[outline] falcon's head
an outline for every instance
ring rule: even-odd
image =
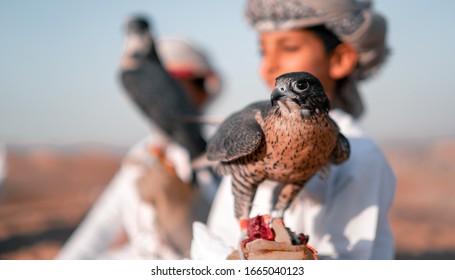
[[[290,110],[294,108],[301,110],[303,116],[307,116],[321,112],[327,112],[330,108],[329,101],[319,80],[311,74],[307,72],[290,72],[282,75],[276,78],[275,88],[271,94],[271,98],[272,106],[278,105],[279,106],[283,106]]]
[[[126,37],[124,51],[121,65],[123,70],[133,69],[140,65],[141,62],[145,60],[150,53],[153,46],[153,42],[148,21],[145,17],[136,16],[138,17],[132,17],[127,20],[125,25],[126,33]]]

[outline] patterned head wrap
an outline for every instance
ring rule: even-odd
[[[357,117],[363,113],[363,105],[356,86],[356,81],[367,79],[377,71],[384,61],[388,53],[388,49],[385,42],[386,22],[382,16],[371,10],[371,1],[341,0],[249,0],[246,7],[246,17],[248,22],[259,32],[305,28],[322,25],[332,32],[343,42],[354,46],[358,52],[358,66],[354,73],[340,84],[335,99],[331,102],[335,107],[339,107]]]

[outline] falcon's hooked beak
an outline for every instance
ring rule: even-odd
[[[285,98],[289,101],[291,101],[299,105],[300,105],[300,103],[298,99],[296,98],[294,93],[288,89],[288,87],[281,85],[280,86],[276,86],[274,90],[272,91],[271,96],[271,105],[273,106],[277,105],[277,101],[278,101]]]
[[[271,98],[271,105],[274,106],[276,105],[278,100],[285,96],[284,89],[285,88],[281,88],[277,87],[272,91]]]
[[[144,33],[149,31],[150,30],[150,26],[147,19],[139,16],[135,17],[132,17],[128,18],[125,25],[126,25],[126,32],[129,33]]]

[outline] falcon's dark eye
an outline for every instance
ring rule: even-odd
[[[297,92],[302,92],[306,91],[309,87],[309,83],[306,81],[298,81],[293,84],[293,90]]]

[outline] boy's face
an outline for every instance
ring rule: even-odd
[[[306,71],[318,77],[326,90],[332,86],[328,86],[333,82],[329,75],[329,65],[330,57],[326,53],[323,43],[315,34],[310,31],[304,30],[286,30],[282,31],[264,32],[260,34],[260,47],[262,58],[260,69],[260,73],[267,85],[272,90],[275,86],[275,80],[279,75],[290,72],[297,72]]]

